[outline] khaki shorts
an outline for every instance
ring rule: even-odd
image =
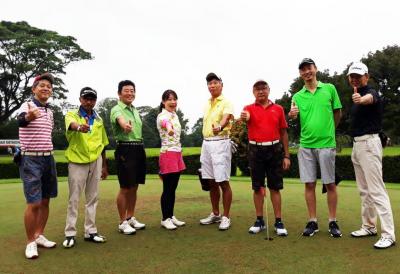
[[[317,163],[320,166],[321,180],[323,184],[329,184],[335,182],[335,166],[336,148],[300,148],[298,152],[298,160],[300,176],[300,180],[304,183],[309,183],[317,181]]]

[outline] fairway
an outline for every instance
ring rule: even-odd
[[[209,193],[202,191],[195,176],[183,176],[178,187],[175,215],[188,224],[174,232],[160,228],[161,213],[159,200],[162,187],[157,175],[149,175],[146,185],[140,187],[139,192],[136,217],[148,227],[143,231],[138,231],[135,235],[127,236],[117,233],[118,220],[115,199],[119,187],[115,175],[100,183],[100,199],[97,212],[97,226],[100,233],[105,235],[108,241],[104,244],[96,244],[83,241],[83,202],[79,212],[77,245],[69,250],[62,248],[68,195],[66,178],[59,178],[59,196],[51,201],[49,221],[45,235],[58,243],[57,248],[51,250],[39,249],[39,259],[31,261],[24,258],[25,234],[23,223],[23,213],[25,205],[21,184],[18,179],[8,180],[0,185],[0,241],[2,245],[0,256],[0,273],[377,273],[399,273],[397,264],[400,253],[398,246],[385,250],[376,250],[372,247],[378,237],[359,239],[350,238],[349,233],[360,227],[360,198],[354,182],[344,182],[339,186],[338,221],[343,234],[343,238],[335,239],[330,237],[327,231],[327,216],[326,195],[320,194],[320,184],[318,185],[317,208],[320,232],[310,239],[300,236],[307,220],[307,212],[303,194],[303,185],[296,179],[286,179],[282,197],[283,220],[288,229],[289,236],[284,238],[275,237],[272,228],[272,221],[269,222],[273,241],[264,240],[266,234],[251,235],[247,232],[249,227],[254,221],[254,209],[252,199],[252,193],[248,177],[236,177],[232,178],[233,200],[231,212],[232,228],[224,232],[218,231],[218,225],[201,226],[198,221],[210,213]],[[388,187],[394,214],[396,229],[400,230],[400,185],[389,184]],[[272,205],[269,201],[270,218]]]

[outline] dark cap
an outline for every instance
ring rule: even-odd
[[[81,89],[80,94],[81,97],[88,97],[97,98],[97,92],[93,89],[89,87],[85,87]]]
[[[43,73],[43,74],[36,76],[34,80],[34,84],[41,80],[45,80],[49,81],[53,86],[54,81],[54,77],[49,73]]]
[[[256,86],[261,84],[269,86],[268,85],[268,84],[265,80],[261,79],[259,79],[254,83],[253,87],[257,87]]]
[[[206,79],[207,83],[213,80],[223,81],[222,80],[222,79],[214,73],[212,72],[210,73],[206,76]]]
[[[299,64],[298,68],[301,69],[304,65],[308,64],[312,64],[315,65],[315,62],[310,58],[304,58]]]

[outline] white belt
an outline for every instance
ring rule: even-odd
[[[272,141],[266,142],[261,142],[251,141],[250,139],[249,143],[254,145],[263,146],[269,146],[279,143],[279,140]]]
[[[204,141],[215,141],[226,140],[230,138],[227,136],[216,136],[214,137],[210,137],[204,138]]]
[[[379,137],[378,134],[364,134],[366,135],[358,136],[353,138],[354,142],[364,141],[375,137]]]
[[[28,151],[24,151],[23,150],[22,155],[31,156],[48,156],[53,155],[53,151],[43,152],[36,152]]]

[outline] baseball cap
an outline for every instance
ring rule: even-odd
[[[53,86],[54,81],[54,77],[49,73],[44,73],[35,77],[34,82],[35,83],[41,80],[48,80]]]
[[[265,80],[261,79],[259,79],[254,83],[253,87],[254,87],[260,84],[263,84],[268,86],[268,84]]]
[[[301,69],[304,65],[308,64],[312,64],[315,65],[315,62],[310,58],[303,58],[301,62],[299,64],[298,68]]]
[[[80,94],[81,97],[92,97],[97,98],[97,92],[93,89],[89,87],[85,87],[81,89]]]
[[[347,75],[353,74],[364,75],[368,73],[368,69],[366,65],[360,62],[353,62],[353,63],[349,68]]]
[[[213,72],[209,73],[206,77],[206,81],[209,82],[213,80],[215,80],[222,81],[221,77],[218,76],[214,73]]]

